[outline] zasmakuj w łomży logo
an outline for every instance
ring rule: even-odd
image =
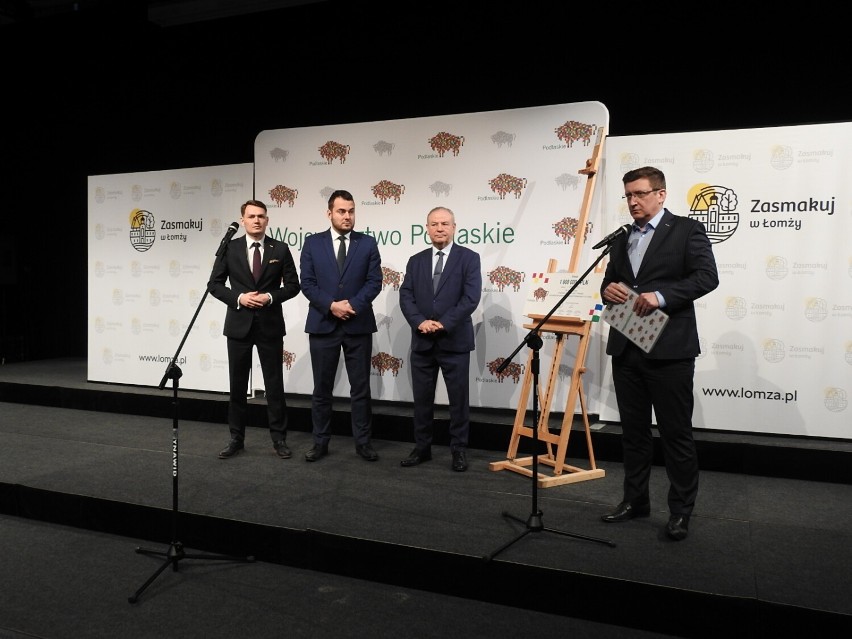
[[[690,216],[704,223],[709,240],[714,244],[724,241],[732,236],[736,230],[739,223],[739,214],[737,210],[738,200],[737,195],[733,189],[717,185],[697,184],[689,191]]]
[[[130,242],[134,249],[140,252],[145,252],[153,246],[156,236],[154,216],[148,211],[139,209],[134,209],[130,214],[130,232],[129,234]]]

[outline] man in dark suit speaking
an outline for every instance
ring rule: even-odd
[[[227,339],[230,391],[228,417],[231,438],[227,446],[219,452],[219,459],[230,458],[244,449],[247,409],[247,392],[252,363],[252,350],[256,347],[264,381],[269,429],[275,451],[280,458],[291,458],[291,452],[286,443],[287,427],[287,411],[283,381],[283,338],[286,332],[281,304],[297,295],[300,289],[297,271],[288,245],[265,235],[269,220],[266,205],[259,200],[250,200],[242,205],[240,223],[245,229],[245,236],[227,242],[226,249],[215,261],[208,285],[209,292],[227,305],[223,332]]]
[[[467,453],[469,434],[469,376],[470,354],[475,348],[472,315],[480,302],[482,287],[480,256],[472,250],[453,242],[456,226],[453,211],[444,207],[436,207],[427,214],[427,232],[433,246],[414,255],[409,259],[400,292],[400,309],[412,329],[410,362],[414,405],[414,430],[415,448],[407,458],[401,461],[402,467],[411,467],[431,459],[435,393],[439,370],[443,375],[448,394],[450,418],[449,431],[453,470],[463,472],[468,468]]]
[[[306,237],[300,260],[302,292],[310,303],[304,331],[308,332],[314,385],[312,396],[312,432],[314,444],[305,454],[306,461],[315,462],[326,456],[332,432],[331,427],[333,386],[342,350],[350,386],[351,408],[351,424],[356,453],[367,461],[376,461],[378,456],[371,443],[371,403],[370,372],[372,352],[372,334],[378,331],[372,303],[381,291],[382,281],[381,259],[376,240],[373,236],[355,231],[355,204],[353,196],[346,190],[336,190],[329,197],[327,214],[332,228]]]
[[[642,318],[659,307],[670,316],[668,322],[651,350],[647,354],[617,330],[610,330],[606,350],[612,357],[613,379],[621,422],[624,474],[622,503],[601,518],[610,524],[650,515],[649,481],[653,459],[652,410],[656,420],[669,481],[667,537],[677,541],[685,539],[698,490],[699,470],[692,428],[694,402],[693,383],[696,356],[700,353],[694,301],[715,289],[719,282],[715,259],[704,225],[693,218],[675,215],[665,208],[666,184],[664,173],[655,167],[641,167],[623,175],[624,196],[634,222],[630,230],[615,237],[601,288],[602,300],[609,305],[626,303],[628,287],[638,294],[631,310]]]

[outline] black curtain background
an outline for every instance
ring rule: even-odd
[[[0,212],[5,226],[0,237],[0,358],[5,362],[86,355],[87,324],[87,176],[252,162],[255,137],[263,130],[431,116],[600,100],[609,110],[612,136],[827,123],[852,120],[848,66],[850,55],[838,9],[813,5],[766,17],[745,16],[708,7],[665,11],[661,5],[607,6],[571,3],[415,2],[331,1],[164,29],[148,22],[146,8],[135,1],[0,27],[0,58],[3,62],[0,120]]]

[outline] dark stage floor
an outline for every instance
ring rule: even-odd
[[[398,462],[411,450],[409,417],[404,405],[377,408],[376,464],[356,457],[342,409],[328,458],[309,465],[302,456],[310,444],[305,398],[291,399],[291,460],[276,458],[265,427],[251,428],[244,453],[223,462],[215,454],[228,441],[224,396],[180,391],[175,420],[173,391],[87,383],[85,361],[76,359],[0,365],[0,532],[4,550],[0,607],[0,637],[78,637],[249,636],[434,637],[496,637],[558,632],[580,637],[713,636],[761,637],[797,631],[847,633],[852,627],[852,444],[701,432],[698,447],[703,469],[699,499],[687,540],[676,544],[664,538],[666,477],[662,467],[654,467],[651,518],[607,526],[598,518],[621,498],[616,426],[600,428],[592,437],[602,478],[536,489],[529,478],[507,470],[494,472],[489,465],[504,460],[511,429],[512,416],[478,414],[469,472],[452,473],[448,447],[435,446],[433,462],[402,469]],[[222,553],[236,560],[180,559],[142,587],[166,561],[135,549],[168,550],[180,541],[189,553]],[[539,510],[544,529],[530,526]],[[262,414],[262,400],[254,400],[256,414]],[[178,443],[176,482],[173,443]]]

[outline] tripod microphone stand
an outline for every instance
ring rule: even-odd
[[[208,290],[203,296],[173,358],[170,362],[159,385],[159,389],[163,389],[170,378],[172,380],[173,388],[172,488],[172,503],[171,542],[166,552],[136,547],[136,553],[164,557],[165,561],[135,593],[127,598],[130,604],[136,603],[143,592],[170,565],[174,572],[178,571],[180,561],[184,559],[221,560],[252,563],[256,560],[253,556],[237,557],[227,555],[186,553],[183,545],[178,539],[178,522],[179,518],[178,497],[179,424],[178,393],[179,382],[182,372],[176,363],[183,346],[208,295]],[[222,242],[216,256],[219,257],[226,252],[228,242],[238,227],[234,222]]]
[[[497,372],[504,370],[525,344],[532,350],[531,366],[533,387],[532,396],[533,428],[533,447],[531,471],[532,489],[532,504],[530,516],[524,520],[505,511],[501,514],[505,517],[525,525],[525,530],[484,558],[489,561],[530,533],[549,532],[561,535],[600,543],[615,547],[615,543],[611,540],[574,533],[546,527],[543,523],[543,514],[538,505],[538,456],[539,440],[538,436],[539,422],[538,399],[539,377],[539,352],[543,343],[538,331],[610,250],[609,243],[604,250],[585,272],[579,277],[575,283],[527,335],[514,351],[497,367]]]

